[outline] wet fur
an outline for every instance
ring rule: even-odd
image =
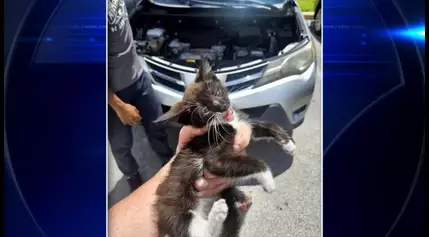
[[[195,82],[187,88],[182,101],[173,106],[166,114],[155,122],[174,121],[184,125],[191,125],[197,127],[208,126],[209,132],[190,141],[177,155],[171,166],[169,174],[164,182],[160,184],[157,190],[157,199],[155,206],[158,216],[157,225],[161,232],[166,232],[169,237],[238,237],[247,209],[243,209],[238,206],[244,203],[246,207],[250,207],[249,197],[233,186],[224,190],[217,196],[210,198],[200,198],[194,187],[195,181],[201,177],[205,168],[216,176],[232,178],[236,185],[251,180],[255,180],[262,185],[265,191],[270,192],[275,189],[274,179],[268,166],[260,159],[242,154],[238,154],[233,151],[233,143],[237,129],[244,123],[252,126],[252,139],[267,139],[274,140],[285,150],[292,153],[295,147],[287,133],[279,126],[271,123],[253,120],[249,120],[246,115],[238,111],[234,111],[232,119],[226,122],[222,117],[229,108],[228,91],[216,77],[210,68],[208,62],[204,61],[197,75]]]

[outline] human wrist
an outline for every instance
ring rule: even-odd
[[[175,158],[175,156],[173,156],[167,164],[166,164],[156,173],[155,178],[159,180],[161,181],[159,182],[162,182],[168,174],[170,170],[171,164]]]
[[[121,110],[125,107],[126,103],[122,101],[116,101],[108,104],[117,112]]]
[[[121,100],[111,89],[109,89],[108,98],[108,102],[109,106],[110,106],[116,111],[121,110],[127,104]]]

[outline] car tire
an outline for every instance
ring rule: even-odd
[[[316,35],[321,36],[321,32],[322,28],[321,23],[321,18],[322,12],[320,7],[318,7],[316,12],[315,13],[314,17],[314,21],[313,25],[315,34],[318,34]]]

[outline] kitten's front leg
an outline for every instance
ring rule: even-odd
[[[220,237],[222,232],[223,224],[227,217],[228,213],[228,207],[226,203],[225,199],[220,199],[214,203],[208,217],[207,230],[207,231],[204,237]]]
[[[273,176],[269,167],[262,160],[254,158],[249,156],[237,155],[231,152],[227,152],[222,154],[217,158],[209,159],[205,161],[204,165],[207,170],[216,176],[232,178],[235,183],[245,182],[248,180],[256,180],[262,185],[264,190],[269,193],[275,190],[275,184]]]
[[[280,126],[276,124],[264,121],[258,121],[254,120],[250,122],[252,129],[252,138],[256,140],[262,139],[273,140],[281,146],[283,150],[284,150],[292,155],[295,153],[296,146],[294,142],[286,131]]]

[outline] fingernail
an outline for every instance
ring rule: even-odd
[[[207,181],[203,179],[198,179],[196,182],[197,189],[198,188],[203,188],[207,187]]]

